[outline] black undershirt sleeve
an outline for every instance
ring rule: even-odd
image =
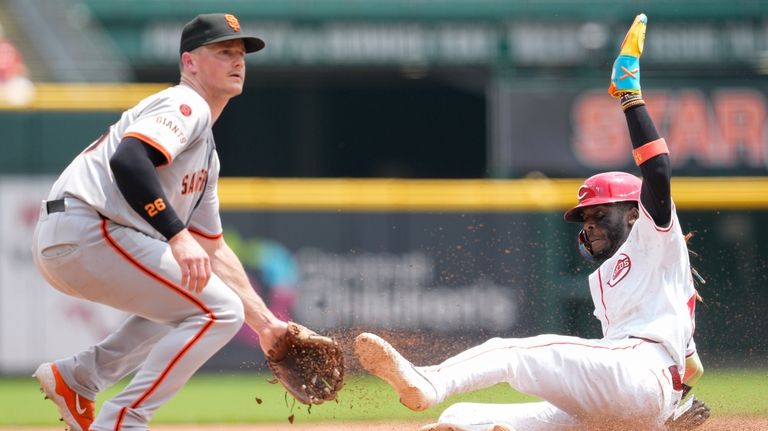
[[[641,202],[655,222],[657,226],[667,226],[671,219],[671,168],[668,154],[661,154],[650,159],[639,166],[643,175],[643,183],[641,191]],[[641,105],[628,109],[625,113],[633,148],[637,148],[660,138],[659,134],[645,106]]]
[[[118,188],[129,205],[145,220],[168,240],[186,227],[178,217],[174,210],[169,204],[158,177],[156,167],[167,163],[165,156],[158,150],[136,138],[126,137],[120,143],[116,151],[110,159],[110,165]]]

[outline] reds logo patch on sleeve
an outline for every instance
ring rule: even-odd
[[[631,259],[625,253],[621,253],[618,257],[618,259],[613,269],[612,274],[607,284],[611,287],[615,287],[629,272],[631,268]]]

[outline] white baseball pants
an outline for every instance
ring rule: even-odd
[[[443,399],[451,395],[492,386],[501,382],[507,382],[518,391],[539,397],[546,402],[513,405],[461,403],[449,407],[440,417],[440,422],[469,425],[476,424],[506,423],[519,430],[544,431],[591,429],[613,424],[630,425],[643,430],[663,429],[663,423],[673,411],[682,394],[674,389],[669,367],[674,362],[661,345],[639,339],[607,340],[591,340],[559,335],[543,335],[520,339],[495,338],[459,354],[433,367],[418,367],[437,389]]]

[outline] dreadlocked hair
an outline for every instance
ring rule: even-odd
[[[703,303],[703,299],[698,290],[695,286],[706,284],[706,281],[692,265],[690,265],[691,272],[693,276],[694,280],[694,287],[696,300]],[[691,231],[684,235],[684,239],[687,245],[690,239],[694,237],[696,233],[695,231]],[[698,258],[699,254],[689,248],[688,249],[689,254],[693,256]]]

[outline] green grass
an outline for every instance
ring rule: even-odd
[[[246,423],[285,422],[294,413],[296,422],[390,420],[416,420],[434,418],[449,404],[460,401],[507,403],[534,401],[534,398],[519,394],[502,384],[485,390],[450,398],[448,402],[422,413],[414,413],[400,405],[394,392],[380,380],[369,376],[352,375],[348,378],[346,388],[339,394],[339,401],[313,407],[309,412],[305,406],[294,404],[279,385],[269,384],[266,375],[221,372],[217,374],[202,374],[193,378],[181,392],[158,412],[153,420],[154,424],[185,423]],[[708,370],[696,389],[696,394],[710,405],[716,414],[722,416],[747,415],[768,417],[768,370]],[[33,378],[0,378],[0,406],[4,406],[0,415],[0,426],[13,426],[54,425],[58,424],[53,404],[44,400]],[[119,384],[104,393],[96,400],[99,404],[117,393],[123,385]],[[258,404],[257,397],[263,401]]]
[[[768,417],[768,369],[759,369],[751,370],[736,369],[728,370],[706,371],[702,379],[697,385],[694,393],[708,404],[716,414],[724,416],[732,416],[741,415]]]

